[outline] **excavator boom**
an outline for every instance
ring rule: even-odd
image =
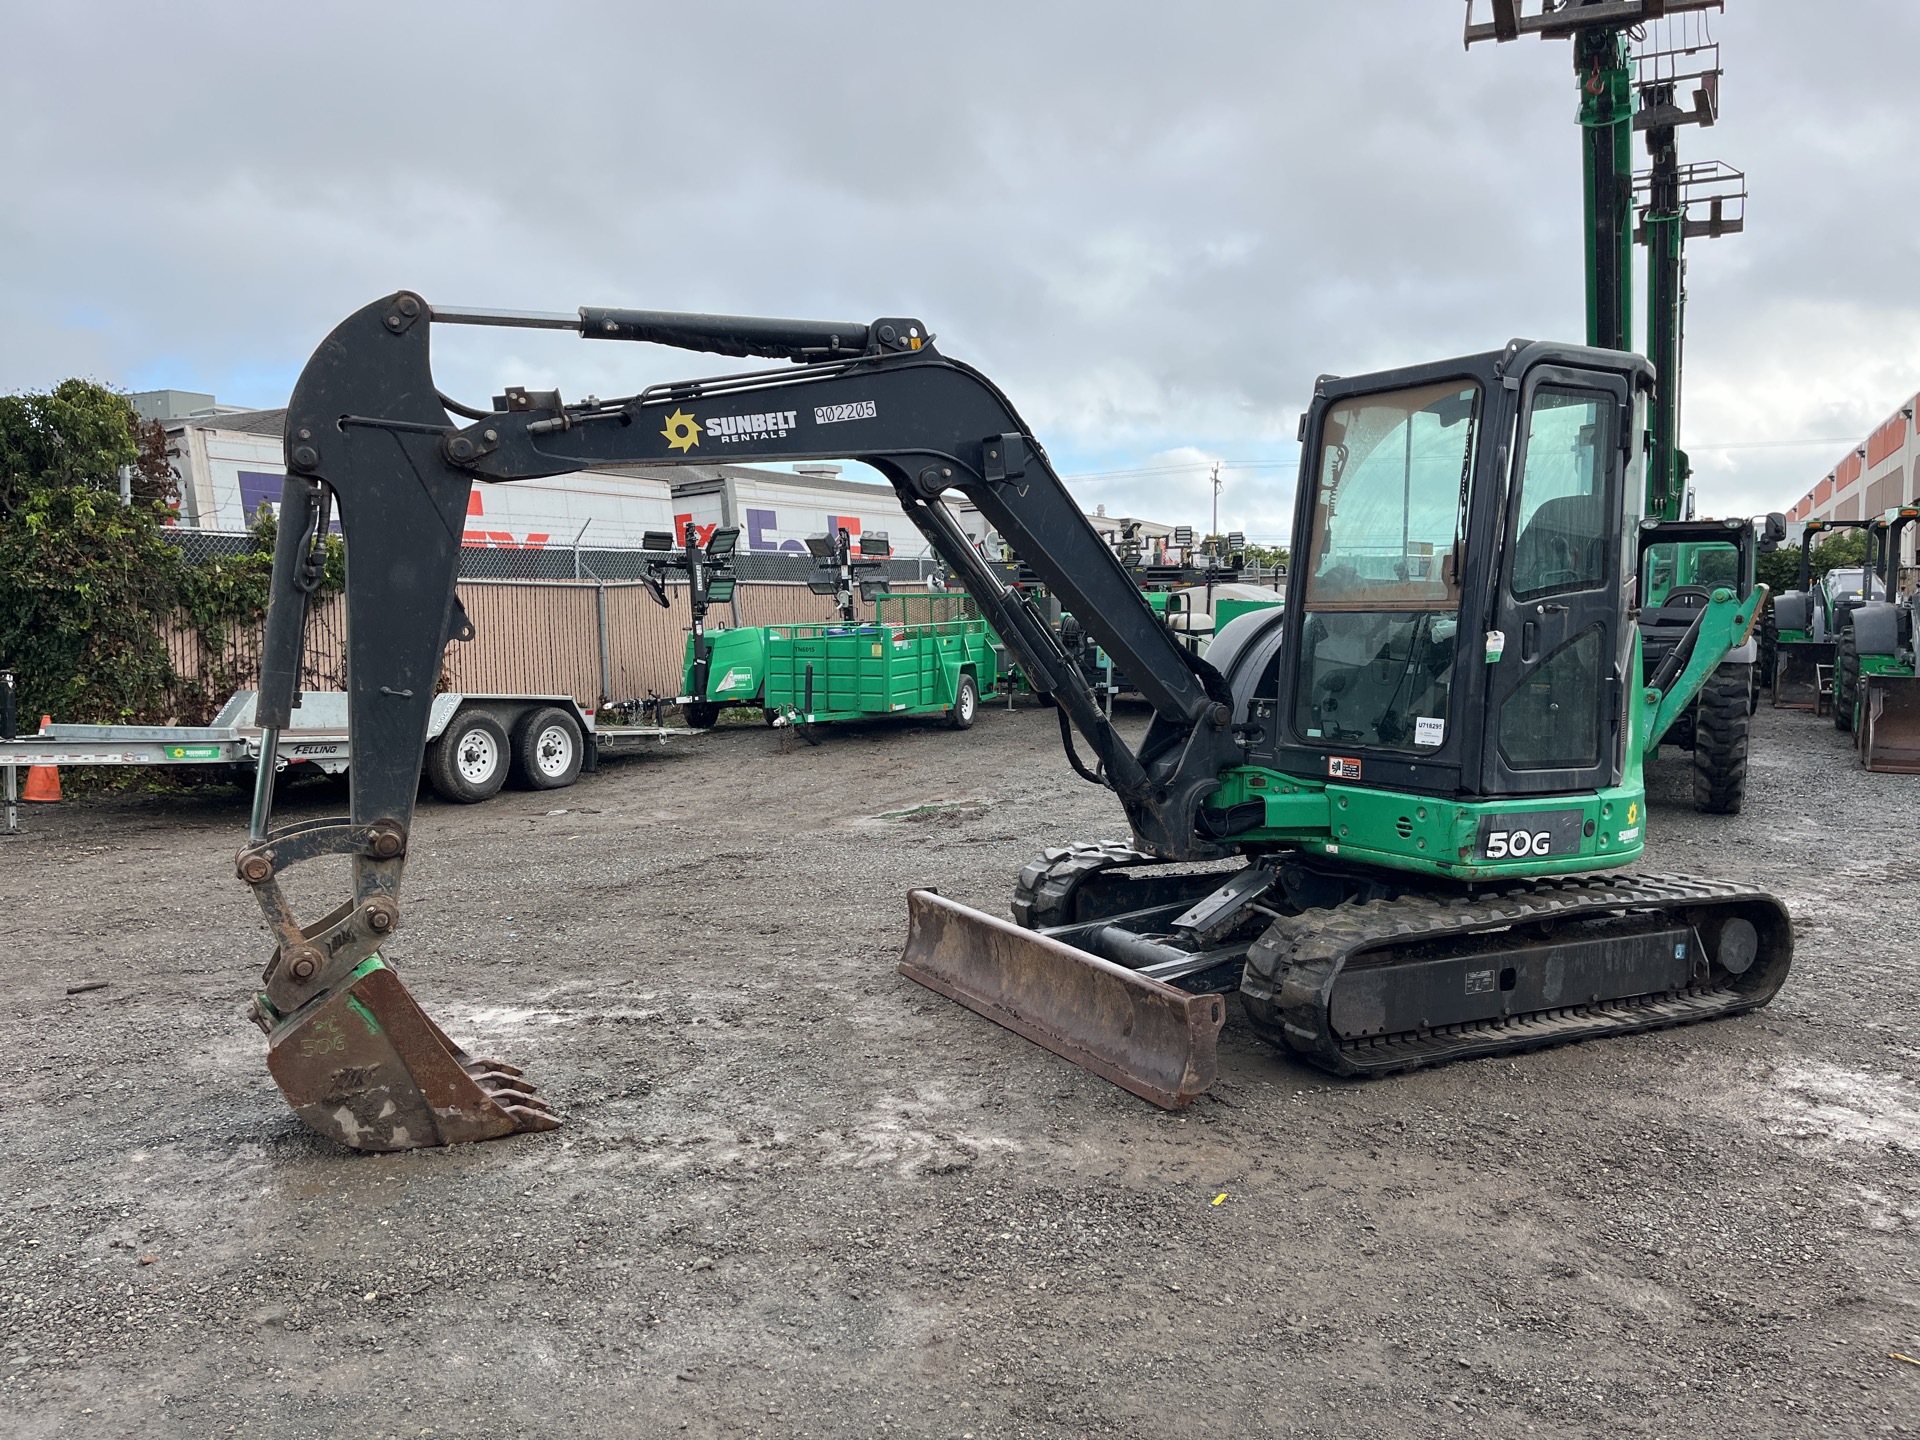
[[[865,460],[891,482],[905,510],[1013,650],[1034,688],[1053,696],[1074,767],[1114,789],[1142,846],[1164,860],[1206,859],[1224,852],[1196,832],[1192,817],[1233,753],[1224,683],[1161,625],[1118,560],[1086,521],[1007,399],[979,373],[940,354],[918,320],[883,318],[866,325],[593,309],[569,316],[436,309],[404,291],[352,314],[320,346],[295,386],[286,421],[287,471],[257,714],[270,732],[292,723],[314,549],[336,509],[351,562],[346,598],[349,706],[354,748],[349,818],[274,831],[265,771],[238,873],[254,889],[278,942],[252,1013],[269,1037],[271,1070],[303,1120],[348,1145],[379,1149],[476,1139],[558,1123],[513,1068],[465,1056],[416,1007],[381,950],[400,922],[399,892],[431,706],[446,645],[472,635],[456,595],[458,551],[472,486],[560,474],[598,465],[827,458]],[[557,393],[510,389],[488,412],[447,400],[433,382],[429,339],[435,322],[573,329],[584,338],[637,340],[728,355],[787,359],[800,367],[663,384],[623,400],[567,405]],[[1160,718],[1139,756],[1116,734],[1082,675],[1027,599],[999,582],[939,497],[963,492],[1138,683]],[[353,896],[318,923],[301,925],[279,885],[287,867],[319,853],[353,857]],[[1006,1008],[979,967],[953,961],[971,947],[913,946],[909,973],[988,1012]],[[1112,1008],[1076,1011],[1065,1001],[1059,1015],[1036,1015],[1035,1036],[1075,1054],[1112,1048],[1106,1029],[1131,1023]],[[1212,1023],[1164,1030],[1181,1052],[1144,1067],[1155,1074],[1209,1075],[1219,1003]],[[1166,987],[1124,971],[1105,988],[1164,1006]],[[1070,963],[1028,936],[1030,971]],[[1074,749],[1069,723],[1093,753],[1090,765]]]

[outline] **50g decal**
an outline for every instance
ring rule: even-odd
[[[1579,854],[1587,818],[1582,810],[1568,809],[1483,816],[1479,823],[1474,859],[1482,861],[1500,861],[1566,857]]]
[[[1487,837],[1486,858],[1495,859],[1533,855],[1547,855],[1551,853],[1552,832],[1548,830],[1533,831],[1516,830],[1512,831],[1491,831]]]

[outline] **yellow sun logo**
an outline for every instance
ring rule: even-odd
[[[665,426],[661,434],[668,440],[670,450],[688,451],[697,446],[702,432],[700,426],[694,417],[683,410],[678,410],[666,417]]]
[[[1637,803],[1630,802],[1627,814],[1627,822],[1630,826],[1636,822],[1637,818]]]

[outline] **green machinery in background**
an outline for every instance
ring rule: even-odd
[[[1836,727],[1853,730],[1861,760],[1868,770],[1920,774],[1920,679],[1916,679],[1915,633],[1912,595],[1901,595],[1899,560],[1904,532],[1920,520],[1920,504],[1892,509],[1866,523],[1868,546],[1862,581],[1863,600],[1852,610],[1849,622],[1839,629],[1833,675],[1833,711]]]
[[[681,535],[650,530],[643,535],[643,548],[648,554],[648,565],[641,578],[659,604],[668,605],[664,583],[683,579],[687,586],[691,619],[686,645],[680,694],[675,698],[690,726],[705,729],[716,723],[722,705],[734,703],[731,692],[749,674],[757,674],[759,647],[747,630],[709,631],[705,620],[712,606],[732,603],[738,582],[733,568],[739,533],[738,528],[714,528],[703,546],[697,525],[688,520]],[[738,669],[741,659],[753,657],[751,665]]]
[[[982,698],[998,694],[999,648],[987,626],[964,593],[877,595],[873,622],[779,625],[767,627],[766,698],[775,723],[801,726],[886,716],[943,716],[950,727],[963,730],[973,724]]]
[[[1784,518],[1771,518],[1762,536],[1744,519],[1715,524],[1709,536],[1691,528],[1690,462],[1678,444],[1684,323],[1684,241],[1738,232],[1744,226],[1745,175],[1718,162],[1681,164],[1675,136],[1681,125],[1714,125],[1719,108],[1718,48],[1704,28],[1704,11],[1722,9],[1722,0],[1574,0],[1528,13],[1526,0],[1491,0],[1492,20],[1479,25],[1470,0],[1464,42],[1507,41],[1526,35],[1572,40],[1582,138],[1587,342],[1599,348],[1633,349],[1633,244],[1647,248],[1647,347],[1657,378],[1650,408],[1641,551],[1661,558],[1673,584],[1698,587],[1690,575],[1725,574],[1727,588],[1744,602],[1753,586],[1752,556],[1784,536]],[[1726,658],[1689,712],[1655,741],[1691,751],[1695,808],[1712,813],[1736,813],[1744,798],[1749,716],[1767,676],[1758,662],[1761,643],[1752,639]],[[1683,634],[1667,594],[1644,591],[1636,599],[1650,669]],[[1665,46],[1630,44],[1659,19],[1682,28]],[[1632,137],[1643,134],[1650,162],[1646,172],[1633,172]]]
[[[1195,657],[1203,657],[1212,642],[1232,621],[1255,611],[1284,607],[1284,591],[1243,581],[1245,538],[1239,531],[1224,535],[1224,554],[1210,548],[1180,565],[1146,561],[1136,527],[1130,524],[1116,551],[1124,568],[1135,579],[1152,611]],[[1139,688],[1068,612],[1062,612],[1055,623],[1065,649],[1071,654],[1090,684],[1110,708],[1113,698],[1139,694]],[[1193,551],[1193,532],[1187,527],[1176,527],[1175,542],[1190,556]]]
[[[691,727],[713,726],[726,708],[755,710],[772,726],[798,726],[810,740],[816,724],[890,716],[942,716],[953,729],[972,726],[982,698],[999,693],[1002,647],[964,594],[889,594],[885,574],[891,547],[883,537],[863,537],[856,554],[847,529],[806,542],[818,565],[807,585],[814,593],[836,597],[834,621],[709,629],[705,623],[707,607],[733,598],[731,562],[736,532],[716,531],[702,554],[691,524],[681,551],[666,563],[688,574],[693,615],[684,658],[680,706]],[[872,622],[858,619],[855,592],[876,608]]]
[[[1803,529],[1796,587],[1774,598],[1773,610],[1777,625],[1772,697],[1775,707],[1816,710],[1830,692],[1831,673],[1837,657],[1837,638],[1852,609],[1865,602],[1870,581],[1867,567],[1834,566],[1816,582],[1812,575],[1812,550],[1818,538],[1839,530],[1868,530],[1870,520],[1807,520]]]

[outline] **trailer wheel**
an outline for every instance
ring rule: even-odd
[[[1692,758],[1692,787],[1695,810],[1711,814],[1738,814],[1742,806],[1749,752],[1751,665],[1723,664],[1708,678],[1695,703]]]
[[[481,711],[462,711],[427,751],[426,772],[430,786],[439,797],[454,804],[475,804],[490,798],[503,787],[509,768],[508,738],[499,723]]]
[[[688,726],[697,729],[706,729],[714,727],[717,723],[721,707],[716,702],[704,701],[691,701],[682,706],[683,716]]]
[[[534,711],[516,728],[512,759],[517,781],[532,791],[565,788],[575,782],[582,768],[584,756],[582,732],[572,716],[561,709],[550,707]]]
[[[950,729],[964,730],[972,727],[977,715],[979,700],[976,681],[970,673],[962,672],[959,676],[954,704],[946,713],[946,722]]]

